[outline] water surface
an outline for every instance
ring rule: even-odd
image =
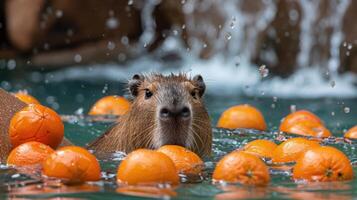
[[[237,104],[248,103],[260,109],[264,115],[268,124],[270,132],[266,133],[242,130],[231,131],[214,129],[213,153],[212,157],[206,158],[206,170],[202,180],[197,183],[185,183],[174,189],[177,199],[208,199],[233,197],[238,198],[261,198],[270,199],[285,198],[304,199],[308,198],[327,199],[352,199],[357,190],[357,181],[334,183],[298,184],[291,180],[289,171],[279,171],[271,168],[272,182],[267,188],[257,188],[238,185],[229,186],[215,185],[211,184],[211,174],[216,162],[224,155],[233,150],[241,147],[248,142],[260,138],[272,139],[277,143],[290,136],[282,135],[275,132],[281,119],[293,109],[308,109],[320,116],[336,137],[341,137],[345,129],[349,128],[356,124],[357,104],[357,98],[340,98],[336,97],[322,98],[287,98],[265,95],[248,95],[232,88],[231,92],[220,92],[220,90],[209,90],[205,97],[207,107],[212,120],[212,125],[215,125],[221,112],[229,107]],[[19,89],[27,89],[44,104],[53,108],[64,115],[86,114],[93,103],[102,96],[115,94],[126,95],[125,84],[119,81],[105,79],[97,80],[72,79],[64,81],[49,81],[40,74],[25,72],[23,76],[12,73],[1,74],[2,87],[11,91],[15,91]],[[103,181],[83,186],[60,187],[56,181],[44,184],[39,174],[24,175],[13,169],[9,169],[4,165],[0,171],[0,197],[37,198],[50,198],[57,197],[95,199],[108,199],[116,197],[124,197],[130,199],[140,198],[123,194],[117,191],[119,187],[115,184],[115,175],[117,167],[123,157],[119,152],[115,154],[96,154],[101,163],[103,172]],[[97,137],[111,124],[107,123],[96,123],[83,120],[74,121],[65,123],[65,134],[74,144],[83,146]],[[357,168],[356,142],[349,143],[339,139],[333,139],[322,142],[327,145],[335,146],[344,151],[354,164],[355,173]],[[172,193],[162,192],[160,188],[159,196],[166,197]],[[35,80],[37,75],[39,80]]]

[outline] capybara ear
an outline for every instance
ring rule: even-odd
[[[136,74],[132,77],[131,81],[130,79],[128,84],[130,92],[135,98],[138,94],[138,89],[143,80],[144,80],[144,76],[142,75]]]
[[[199,96],[202,97],[205,91],[206,87],[203,79],[201,75],[197,75],[193,77],[194,84],[198,87],[199,92]]]

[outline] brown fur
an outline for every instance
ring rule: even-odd
[[[12,145],[11,145],[8,132],[11,119],[15,113],[26,107],[26,104],[21,101],[9,93],[4,90],[0,88],[0,163],[5,163],[8,156],[8,155],[12,149]],[[73,145],[66,138],[64,138],[60,146],[66,146]]]
[[[177,144],[184,146],[201,155],[209,155],[211,151],[212,136],[210,120],[201,97],[204,91],[204,83],[190,78],[183,74],[166,76],[159,74],[153,74],[145,76],[140,76],[140,80],[136,80],[134,87],[130,89],[135,98],[129,113],[121,117],[116,125],[106,133],[89,145],[89,149],[108,152],[120,151],[129,152],[139,148],[149,148],[154,149],[166,144]],[[160,125],[157,113],[157,108],[163,103],[172,101],[175,102],[176,98],[172,97],[171,92],[176,92],[181,102],[190,105],[192,115],[188,131],[186,130],[187,124],[179,122],[174,124],[170,122],[164,126]],[[153,93],[152,99],[145,99],[145,90],[148,89]],[[190,95],[197,90],[197,99]],[[203,90],[201,87],[203,83]],[[192,139],[187,139],[189,137]]]

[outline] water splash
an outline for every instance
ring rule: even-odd
[[[319,12],[319,7],[320,1],[301,0],[303,1],[298,1],[302,9],[301,31],[300,36],[300,50],[297,58],[298,64],[301,67],[305,67],[310,65],[311,53],[311,48],[313,47],[314,43],[313,28]]]
[[[344,36],[342,31],[343,17],[350,3],[350,0],[341,0],[343,1],[338,1],[337,5],[335,5],[336,9],[335,14],[330,17],[330,22],[333,28],[333,33],[332,31],[330,50],[331,57],[328,61],[328,70],[329,70],[331,74],[331,78],[334,78],[338,76],[338,68],[340,64],[340,48],[339,48],[342,43]]]
[[[234,93],[238,95],[259,96],[264,92],[264,96],[270,97],[287,98],[315,98],[326,97],[353,98],[357,97],[356,87],[353,85],[356,79],[356,75],[345,73],[334,78],[333,88],[330,82],[323,77],[321,71],[318,67],[306,68],[300,69],[288,78],[274,77],[269,76],[262,79],[262,75],[258,67],[244,61],[240,61],[238,68],[235,60],[228,60],[223,56],[218,55],[209,60],[202,60],[191,57],[185,57],[184,63],[167,63],[158,61],[149,57],[144,57],[136,59],[135,61],[129,62],[124,66],[116,64],[97,65],[86,67],[77,67],[65,69],[52,73],[50,81],[55,82],[70,80],[115,81],[126,82],[129,77],[138,72],[146,73],[151,72],[160,72],[164,74],[183,72],[191,74],[201,74],[205,79],[207,85],[208,93],[215,94],[218,89],[221,95]],[[266,75],[265,69],[263,75]]]

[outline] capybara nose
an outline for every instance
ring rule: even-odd
[[[161,107],[160,114],[160,118],[162,119],[179,118],[186,119],[190,118],[191,111],[190,110],[187,106],[183,106],[185,107],[177,108],[173,108],[171,109],[166,107],[162,108]]]

